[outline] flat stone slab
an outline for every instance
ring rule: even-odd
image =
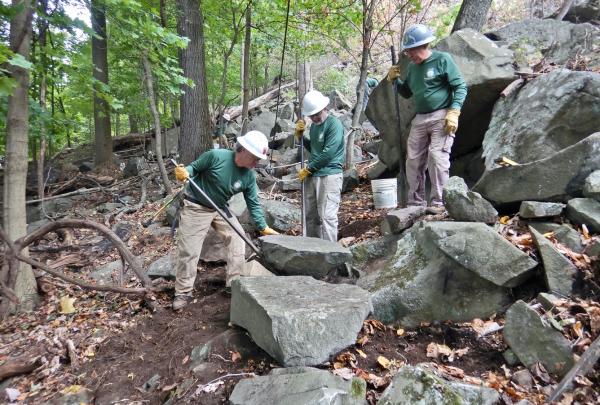
[[[458,221],[481,222],[493,224],[498,218],[498,213],[491,203],[486,200],[478,193],[470,190],[463,179],[457,176],[453,176],[448,181],[443,190],[443,197],[444,205],[450,217]]]
[[[322,405],[366,405],[366,382],[358,377],[347,381],[324,370],[306,367],[287,368],[273,369],[269,375],[241,380],[235,387],[229,399],[229,403],[233,405],[264,405],[268,404],[287,405],[317,404]]]
[[[584,224],[587,226],[589,231],[600,233],[600,202],[590,198],[576,198],[569,200],[567,207],[567,216],[570,220],[579,225]]]
[[[307,275],[319,279],[336,270],[343,270],[352,263],[352,255],[349,249],[342,247],[339,243],[316,238],[282,235],[273,235],[259,238],[262,250],[265,267],[282,275]]]
[[[554,329],[548,322],[544,322],[536,311],[532,309],[523,301],[519,300],[509,308],[506,314],[506,322],[503,332],[505,341],[525,366],[530,367],[540,361],[549,372],[562,376],[568,372],[574,363],[569,341],[558,331]]]
[[[419,405],[442,404],[479,405],[489,405],[498,404],[500,400],[500,394],[494,389],[481,386],[477,386],[444,379],[433,372],[418,366],[414,367],[406,365],[400,369],[382,395],[378,403],[380,405],[397,405],[404,404]]]
[[[555,237],[559,242],[575,252],[582,253],[584,248],[581,239],[581,235],[571,226],[567,224],[560,224],[544,222],[531,222],[528,224],[539,232],[543,234],[550,232],[553,232]]]
[[[419,218],[425,214],[425,207],[419,206],[410,206],[405,208],[389,211],[381,224],[381,231],[383,235],[399,233],[406,229],[410,228],[415,222]]]
[[[554,248],[551,242],[533,228],[529,227],[530,231],[539,251],[543,265],[546,284],[550,292],[566,296],[573,296],[574,286],[578,272],[577,267],[567,258]]]
[[[529,201],[523,201],[520,206],[519,215],[523,218],[541,218],[561,215],[562,212],[567,205],[560,203],[545,202]]]
[[[373,309],[368,292],[356,286],[345,284],[330,284],[304,276],[293,276],[289,277],[246,277],[232,281],[232,293],[230,317],[231,322],[244,328],[249,331],[254,341],[281,364],[285,366],[316,365],[328,360],[331,355],[354,343],[364,320]]]

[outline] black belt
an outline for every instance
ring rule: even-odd
[[[214,207],[209,207],[204,204],[198,200],[186,194],[184,194],[184,199],[208,209],[215,211]],[[221,208],[228,218],[232,218],[232,215],[228,207]]]

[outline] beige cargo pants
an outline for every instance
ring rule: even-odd
[[[343,181],[343,173],[317,177],[315,176],[308,177],[305,181],[306,203],[306,220],[307,236],[314,237],[337,242],[338,230],[338,213],[341,197],[341,193]]]
[[[442,109],[426,114],[417,114],[411,123],[411,128],[407,142],[407,149],[406,172],[408,187],[407,205],[427,205],[425,194],[425,171],[428,170],[431,185],[430,200],[432,205],[443,205],[442,194],[443,188],[449,178],[450,158],[450,153],[454,140],[454,134],[446,134],[444,128],[446,109]]]
[[[227,250],[226,283],[228,287],[233,279],[243,275],[245,264],[245,246],[243,241],[219,214],[215,210],[184,200],[184,205],[180,215],[179,228],[177,238],[177,251],[175,295],[188,295],[192,293],[197,270],[197,266],[202,249],[204,240],[211,226],[222,238]],[[238,229],[242,229],[236,217],[232,215],[231,220]]]

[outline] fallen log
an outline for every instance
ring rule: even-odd
[[[267,102],[277,97],[279,93],[279,88],[276,88],[254,99],[249,101],[248,106],[248,110],[250,111],[257,108],[261,106]],[[230,115],[231,119],[234,119],[238,117],[242,114],[242,105],[227,108],[224,112]],[[283,91],[294,86],[297,83],[293,82],[289,82],[281,85],[281,91]]]
[[[8,360],[4,364],[0,365],[0,382],[8,378],[19,375],[28,373],[36,369],[40,364],[40,356],[36,356],[32,358],[22,359],[16,359],[12,361]]]

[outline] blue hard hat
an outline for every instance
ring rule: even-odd
[[[402,48],[403,50],[417,47],[422,45],[427,44],[435,40],[436,38],[431,30],[426,26],[422,24],[415,24],[407,29],[404,34],[403,39],[403,43]]]

